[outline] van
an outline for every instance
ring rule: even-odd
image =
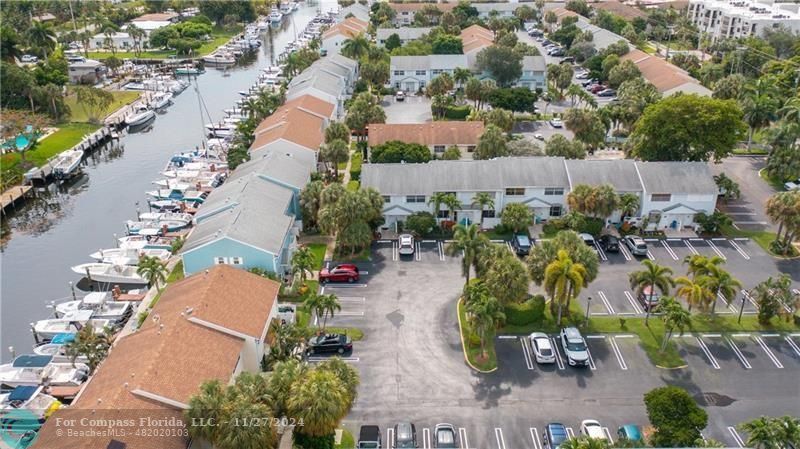
[[[357,449],[380,449],[382,446],[380,428],[375,425],[362,425],[360,429]]]

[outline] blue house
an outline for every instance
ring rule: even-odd
[[[523,87],[533,90],[540,89],[547,92],[546,63],[544,56],[524,56],[522,63],[522,74],[519,80],[517,81],[516,86]]]
[[[189,275],[219,264],[227,264],[246,269],[258,268],[283,275],[288,271],[292,253],[295,247],[298,230],[296,219],[299,213],[295,201],[295,191],[263,177],[257,173],[251,172],[240,174],[212,192],[195,216],[195,227],[185,243],[182,255],[185,275]]]

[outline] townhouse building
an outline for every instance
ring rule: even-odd
[[[771,0],[752,1],[742,0],[690,0],[688,5],[687,16],[697,27],[702,34],[709,37],[714,41],[727,38],[741,38],[753,36],[760,36],[764,30],[777,28],[782,26],[796,33],[800,31],[800,15],[798,11],[800,4],[794,3],[778,3]]]

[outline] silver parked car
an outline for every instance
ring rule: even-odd
[[[647,245],[645,241],[640,237],[632,235],[627,235],[624,239],[625,244],[633,255],[638,256],[647,256],[648,252]]]
[[[403,234],[399,236],[399,248],[398,253],[401,255],[413,255],[415,250],[415,245],[413,236],[409,234]]]
[[[567,328],[563,328],[560,334],[561,343],[569,365],[572,366],[588,366],[589,362],[589,353],[584,339],[576,327],[568,327]]]

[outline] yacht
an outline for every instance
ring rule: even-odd
[[[60,317],[40,320],[32,324],[35,339],[38,343],[43,341],[48,342],[52,340],[56,335],[64,333],[76,333],[86,326],[94,327],[95,332],[102,333],[105,327],[114,327],[114,321],[107,319],[93,318],[93,310],[75,310]]]
[[[0,394],[0,422],[5,423],[13,419],[14,431],[27,429],[37,431],[42,425],[47,418],[60,408],[62,404],[55,398],[43,392],[45,386],[18,386],[9,392]],[[25,414],[19,413],[13,413],[17,410],[25,410]]]
[[[104,319],[109,320],[116,325],[125,323],[131,316],[133,312],[133,303],[125,301],[117,301],[113,300],[111,292],[93,292],[88,294],[82,299],[60,303],[55,305],[55,313],[57,317],[62,317],[69,316],[75,312],[88,310],[92,312],[91,319]]]
[[[137,265],[142,257],[155,257],[162,261],[167,261],[171,255],[171,251],[164,249],[147,248],[135,249],[112,248],[110,249],[102,249],[89,256],[99,262],[116,264],[121,265]]]
[[[152,98],[150,102],[150,106],[155,110],[160,110],[170,105],[172,101],[173,94],[169,92],[157,92]]]
[[[129,234],[135,235],[156,236],[164,233],[177,231],[186,227],[190,224],[182,220],[165,220],[137,221],[130,220],[126,222],[126,227]]]
[[[73,358],[67,353],[68,344],[75,340],[75,333],[62,333],[54,336],[49,342],[38,345],[33,348],[34,353],[38,355],[51,356],[54,362],[72,362]],[[79,355],[74,358],[74,361],[82,363],[86,363],[87,359],[85,356]]]
[[[125,117],[125,121],[128,126],[133,127],[142,125],[155,118],[156,114],[155,112],[149,109],[145,105],[141,105],[136,107],[133,112]]]
[[[53,362],[52,357],[33,354],[17,356],[11,363],[0,365],[0,384],[12,388],[20,386],[37,386],[45,382],[50,386],[74,386],[81,385],[88,377],[90,369],[86,364],[76,363]]]
[[[280,10],[281,14],[285,16],[288,15],[292,12],[292,8],[290,4],[288,3],[284,3],[280,5]]]
[[[280,24],[281,21],[283,17],[283,14],[277,9],[273,7],[270,12],[270,13],[268,17],[272,25],[273,24]]]
[[[119,246],[122,249],[164,249],[171,250],[172,245],[170,240],[155,238],[149,236],[137,235],[132,235],[118,238]]]
[[[82,264],[71,267],[72,271],[79,275],[86,276],[91,280],[103,283],[122,284],[145,284],[149,283],[136,272],[137,268],[132,266],[119,265],[95,262]]]
[[[53,168],[53,176],[57,179],[66,179],[71,177],[79,168],[83,158],[84,154],[83,150],[74,149],[72,150],[68,150],[62,153]]]
[[[235,64],[236,60],[232,54],[228,53],[219,53],[215,52],[203,57],[203,61],[210,64],[229,65]]]
[[[267,30],[269,27],[269,22],[267,21],[268,20],[262,19],[257,22],[257,26],[258,30]]]

